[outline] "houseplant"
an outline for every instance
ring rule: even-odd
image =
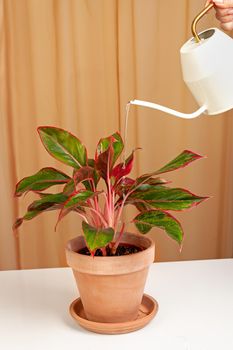
[[[172,188],[167,186],[168,182],[159,175],[181,168],[202,157],[188,150],[184,151],[168,164],[156,171],[146,174],[134,179],[129,176],[133,166],[135,149],[127,158],[119,162],[124,146],[123,140],[118,132],[99,141],[94,159],[88,157],[86,148],[77,137],[62,129],[48,126],[42,126],[37,128],[42,142],[46,149],[53,157],[72,168],[72,174],[68,175],[54,168],[44,168],[32,176],[23,178],[16,186],[15,195],[18,197],[30,191],[34,192],[39,198],[30,204],[25,215],[17,219],[14,225],[15,230],[24,222],[32,219],[45,211],[55,210],[59,211],[57,224],[65,216],[72,211],[82,218],[83,236],[79,236],[68,243],[66,251],[67,261],[74,271],[86,315],[89,320],[99,322],[121,322],[135,319],[142,299],[144,286],[149,266],[154,261],[154,246],[152,241],[144,235],[150,231],[152,227],[160,227],[181,246],[183,238],[183,232],[180,224],[169,212],[188,209],[204,201],[208,197],[201,197],[181,188]],[[122,219],[123,209],[128,205],[134,205],[139,212],[133,220],[140,234],[134,234],[126,233],[126,225]],[[55,185],[61,185],[62,189],[58,193],[44,192]]]

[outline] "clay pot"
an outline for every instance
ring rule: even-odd
[[[72,268],[80,294],[81,299],[87,319],[97,322],[123,322],[135,320],[137,318],[139,307],[141,303],[149,266],[154,260],[154,243],[150,238],[140,235],[128,233],[124,233],[121,242],[135,245],[145,249],[137,253],[123,256],[97,257],[86,256],[76,252],[85,247],[85,241],[83,236],[79,236],[73,240],[69,241],[66,250],[66,256],[68,265]]]

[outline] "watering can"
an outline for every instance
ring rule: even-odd
[[[188,114],[179,112],[163,106],[150,102],[136,100],[130,101],[130,104],[152,108],[186,119],[194,118],[204,113],[208,115],[215,115],[229,110],[233,108],[233,39],[222,31],[216,28],[210,28],[198,34],[196,30],[196,26],[198,22],[214,5],[211,3],[195,17],[192,23],[192,31],[193,37],[186,42],[180,49],[180,54],[183,78],[188,87],[200,108],[193,113]]]

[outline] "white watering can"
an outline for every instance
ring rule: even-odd
[[[152,108],[183,118],[188,119],[197,117],[203,113],[210,115],[215,115],[224,112],[233,108],[233,39],[218,29],[216,28],[211,28],[197,34],[196,29],[196,24],[213,5],[212,3],[196,16],[192,23],[192,29],[193,37],[186,42],[180,49],[180,53],[183,78],[195,99],[200,107],[198,110],[190,114],[182,113],[154,103],[138,100],[130,101],[130,104]]]

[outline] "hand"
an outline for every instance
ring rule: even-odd
[[[216,18],[220,21],[221,25],[221,28],[224,30],[229,31],[233,29],[233,0],[207,0],[206,4],[204,5],[206,6],[213,2],[216,12]]]

